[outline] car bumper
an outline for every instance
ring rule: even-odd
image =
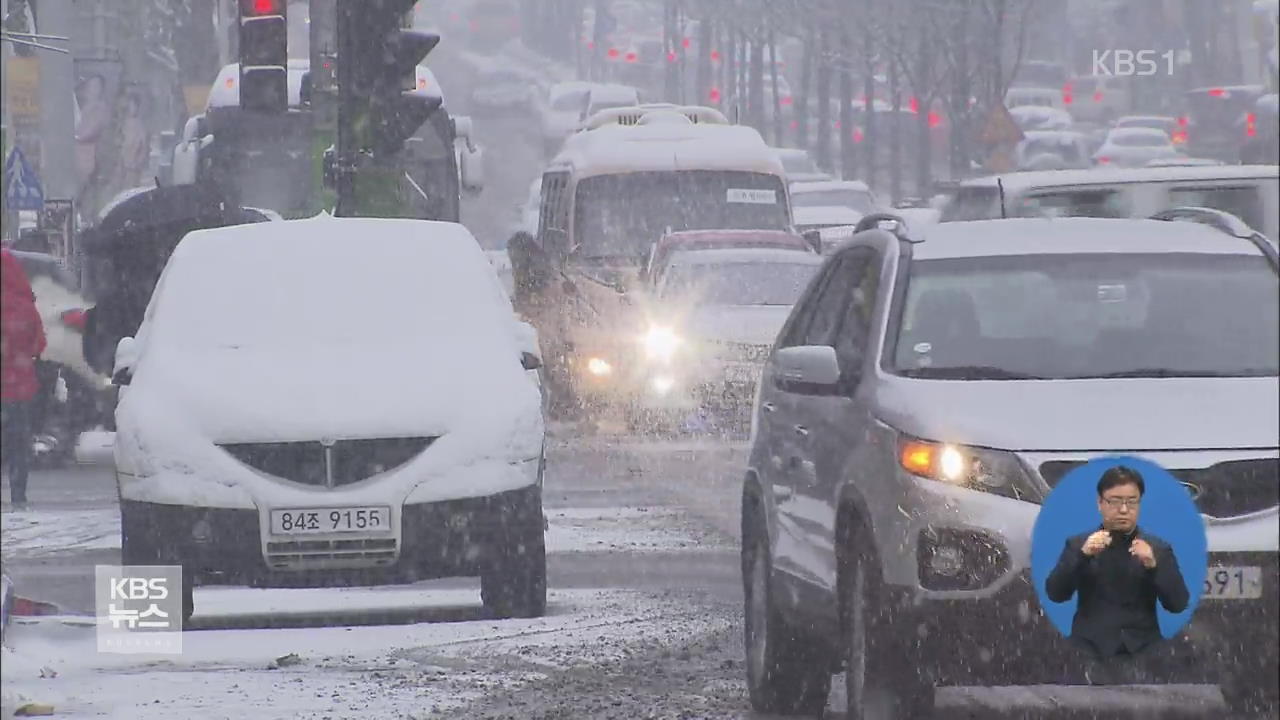
[[[1264,568],[1262,598],[1246,600],[1203,600],[1188,623],[1173,639],[1149,648],[1118,674],[1099,673],[1098,663],[1060,633],[1042,612],[1030,576],[1024,572],[993,596],[980,601],[930,600],[915,604],[905,592],[897,600],[910,608],[897,631],[923,638],[920,657],[931,663],[936,682],[941,685],[1152,683],[1213,683],[1236,676],[1244,666],[1275,679],[1278,650],[1274,640],[1278,631],[1276,600],[1278,596],[1277,553],[1216,553],[1211,562],[1232,565],[1258,565]]]
[[[260,511],[252,509],[209,508],[122,500],[122,513],[134,518],[133,526],[145,527],[143,541],[157,550],[162,564],[180,564],[200,585],[239,584],[263,587],[320,587],[338,585],[372,585],[404,583],[433,578],[478,575],[502,538],[522,529],[535,531],[544,527],[540,485],[486,496],[427,503],[408,503],[398,508],[399,532],[383,536],[275,536],[263,531]]]

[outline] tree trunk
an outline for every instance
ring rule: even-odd
[[[796,115],[798,121],[796,139],[796,147],[807,148],[811,147],[811,140],[809,136],[809,121],[812,115],[812,98],[811,94],[817,37],[811,25],[808,30],[804,47],[800,83],[796,100]]]
[[[695,91],[698,103],[710,102],[710,96],[713,79],[713,69],[711,61],[711,54],[713,42],[713,22],[711,18],[704,16],[699,25],[698,50],[695,82],[696,86]]]
[[[772,110],[773,116],[773,145],[782,147],[784,140],[784,125],[782,100],[780,96],[776,36],[771,28],[768,37],[769,56],[771,61],[770,70],[770,80],[772,88],[773,104]]]
[[[816,74],[817,80],[817,111],[818,119],[815,152],[817,165],[829,171],[833,165],[831,157],[831,130],[832,126],[831,107],[831,93],[832,73],[829,31],[824,28],[819,31],[818,65]]]
[[[763,95],[764,91],[764,44],[762,35],[757,32],[751,38],[750,42],[748,86],[748,103],[750,122],[762,135],[766,134],[766,115]]]
[[[899,80],[899,64],[895,62],[889,62],[889,90],[892,108],[889,132],[889,170],[890,196],[894,204],[901,200],[902,173],[901,134],[901,94]],[[869,105],[874,107],[874,101],[869,99]]]
[[[842,51],[839,69],[839,113],[841,161],[841,179],[852,179],[857,177],[856,158],[856,148],[853,141],[854,123],[852,103],[853,99],[853,63],[848,51],[851,45],[849,31],[846,29],[842,31],[841,40]]]

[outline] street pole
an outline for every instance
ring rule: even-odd
[[[337,0],[336,25],[336,34],[338,54],[336,69],[337,89],[337,139],[335,147],[336,165],[336,185],[337,199],[335,215],[341,217],[352,217],[356,215],[356,168],[358,157],[352,113],[354,109],[354,55],[359,51],[353,44],[352,12],[358,10],[358,4],[347,0]]]
[[[324,183],[324,153],[330,146],[336,146],[336,127],[337,101],[335,80],[337,0],[309,0],[309,76],[311,84],[312,154],[314,164],[312,190],[312,209],[331,209],[334,201],[332,190]]]
[[[41,176],[45,197],[53,199],[70,199],[75,198],[77,187],[75,148],[74,141],[75,132],[73,103],[75,84],[73,59],[70,53],[39,51],[40,97]],[[44,0],[39,6],[38,33],[66,37],[72,36],[73,15],[72,0]]]

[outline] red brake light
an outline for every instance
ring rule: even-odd
[[[1212,97],[1224,97],[1227,95],[1227,91],[1223,88],[1213,88],[1208,91],[1208,95]]]
[[[711,88],[709,95],[709,100],[714,104],[718,104],[721,100],[721,91],[717,88]]]
[[[674,51],[670,51],[667,56],[669,62],[673,63],[677,61],[678,57],[677,53]]]
[[[630,52],[626,54],[625,59],[626,63],[635,63],[638,59],[638,55],[634,52]]]
[[[1246,115],[1246,135],[1249,137],[1255,137],[1257,132],[1256,121],[1256,116],[1253,112]]]
[[[620,55],[620,51],[616,48],[611,48],[607,53],[608,59],[617,59]]]
[[[1073,103],[1073,95],[1064,93],[1063,97],[1063,101],[1065,105],[1069,105]]]
[[[1096,161],[1100,164],[1109,164],[1111,161],[1109,157],[1099,157]]]
[[[710,54],[710,58],[712,62],[719,62],[721,58],[719,51],[713,49]]]
[[[1099,103],[1103,101],[1103,93],[1100,91],[1096,91],[1093,95],[1093,102]]]
[[[910,113],[919,113],[919,100],[915,97],[910,97],[908,105]]]
[[[1189,118],[1186,116],[1180,116],[1177,120],[1177,124],[1181,127],[1186,128],[1189,124]]]
[[[781,104],[785,106],[789,106],[793,104],[793,100],[791,96],[786,96],[781,99]]]
[[[60,319],[63,324],[79,332],[84,332],[86,324],[85,310],[81,309],[70,309],[60,313]]]
[[[283,15],[282,0],[248,0],[241,3],[242,14],[256,17],[257,16]]]
[[[690,48],[691,44],[691,39],[687,37],[682,39],[682,47],[686,49]]]
[[[855,143],[861,143],[864,139],[864,134],[860,128],[855,128],[852,134],[852,138]]]
[[[928,115],[928,126],[931,128],[935,128],[940,126],[942,122],[941,118],[939,114],[935,112],[929,112]]]

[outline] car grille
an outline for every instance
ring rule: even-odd
[[[1202,469],[1169,469],[1171,474],[1188,486],[1201,513],[1210,517],[1223,518],[1242,515],[1274,507],[1280,503],[1280,459],[1265,458],[1222,462]],[[1068,472],[1085,463],[1081,461],[1049,461],[1040,465],[1040,473],[1050,487],[1054,487]]]
[[[326,444],[318,441],[267,443],[225,444],[220,446],[239,461],[264,473],[297,483],[330,487],[352,484],[403,465],[425,450],[437,438],[429,437],[407,437],[347,440],[341,440]]]
[[[392,538],[381,539],[315,540],[306,540],[271,542],[267,544],[267,561],[273,569],[292,569],[300,566],[354,564],[361,566],[376,566],[391,565],[397,558],[397,541]]]

